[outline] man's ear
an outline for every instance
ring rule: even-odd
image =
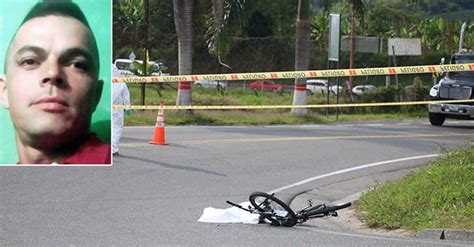
[[[94,94],[93,101],[93,107],[92,112],[94,112],[95,111],[100,100],[102,95],[103,86],[104,84],[103,80],[98,80],[97,83],[96,90]]]
[[[6,78],[2,75],[0,75],[0,106],[1,104],[4,108],[9,109],[8,94],[6,83]]]

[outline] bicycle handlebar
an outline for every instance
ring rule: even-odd
[[[252,211],[243,207],[240,205],[227,200],[226,203],[227,203],[235,207],[239,208],[248,212],[251,212],[252,214]]]
[[[227,203],[233,206],[237,207],[241,207],[241,206],[232,202],[227,200],[226,203]]]

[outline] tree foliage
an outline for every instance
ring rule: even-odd
[[[224,61],[232,66],[233,70],[237,72],[280,70],[293,70],[295,26],[298,0],[254,0],[250,1],[236,0],[195,0],[193,19],[193,43],[194,49],[193,73],[219,73],[223,72],[216,58],[217,53],[223,55]],[[404,61],[416,64],[438,62],[440,54],[447,54],[457,50],[460,28],[463,21],[468,21],[465,40],[467,47],[474,48],[474,28],[472,20],[474,16],[474,2],[467,0],[446,1],[442,0],[418,0],[414,1],[398,0],[372,0],[367,2],[364,22],[356,22],[357,35],[381,37],[385,39],[397,37],[406,38],[422,38],[423,57],[399,58],[402,66]],[[170,74],[177,74],[178,69],[176,33],[173,17],[173,0],[151,1],[149,38],[150,44],[150,59],[163,61],[168,65]],[[344,35],[348,35],[350,28],[350,0],[312,0],[310,23],[311,27],[310,68],[322,68],[326,67],[328,25],[329,13],[341,13],[341,21]],[[113,2],[114,28],[114,58],[125,58],[132,51],[142,46],[143,40],[140,21],[134,18],[140,17],[140,11],[136,10],[136,15],[129,16],[133,11],[133,6],[139,6],[140,0],[119,0]],[[387,60],[383,55],[355,54],[355,67],[366,65],[384,66]],[[226,22],[212,27],[213,19],[212,6],[213,1],[221,1],[226,4],[224,10]],[[240,5],[240,11],[230,13],[230,9]],[[121,4],[128,4],[127,9],[121,9]],[[345,59],[343,55],[341,67],[345,65]],[[135,51],[140,60],[142,54]],[[334,3],[330,7],[328,3]]]

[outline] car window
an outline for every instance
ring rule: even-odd
[[[123,62],[117,62],[116,65],[118,69],[127,70],[129,69],[130,65],[129,63]]]
[[[452,63],[455,64],[461,64],[470,63],[474,62],[474,56],[472,55],[466,55],[462,56],[454,56],[452,60]],[[474,72],[472,71],[460,71],[458,72],[450,72],[448,73],[449,77],[454,78],[452,79],[463,78],[473,78],[474,76]]]

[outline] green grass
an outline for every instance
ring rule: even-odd
[[[177,114],[176,111],[166,111],[165,122],[169,125],[183,125],[188,124],[211,125],[260,125],[283,124],[314,124],[335,122],[335,110],[331,108],[329,117],[325,117],[325,108],[319,109],[310,109],[310,113],[305,117],[298,117],[291,115],[289,109],[242,110],[233,110],[219,111],[215,110],[203,111],[196,110],[193,115],[187,115]],[[259,91],[257,96],[252,90],[245,90],[234,88],[225,91],[224,95],[216,90],[201,88],[193,88],[192,96],[194,105],[288,105],[292,103],[293,95],[286,93],[281,94]],[[384,119],[398,119],[424,117],[426,116],[426,109],[422,107],[417,110],[413,110],[406,107],[395,107],[380,110],[379,108],[367,109],[369,108],[359,108],[355,109],[341,108],[339,117],[339,121],[367,120]],[[176,101],[176,90],[166,85],[163,90],[160,90],[161,95],[157,94],[158,85],[147,85],[145,101],[145,105],[158,105],[163,102],[166,105],[174,105]],[[134,111],[131,117],[125,118],[125,125],[155,125],[157,111]],[[140,89],[140,85],[130,85],[132,105],[140,105],[141,94]],[[308,104],[325,104],[326,97],[319,95],[308,95]],[[330,98],[330,103],[334,103],[336,99],[332,94]],[[340,103],[346,103],[348,98],[342,97]],[[392,113],[376,113],[390,111]]]
[[[358,214],[370,227],[392,229],[402,228],[412,231],[417,231],[428,228],[444,228],[474,230],[474,144],[470,143],[466,147],[451,152],[434,161],[430,165],[419,170],[398,181],[385,183],[362,195],[358,203]]]
[[[260,125],[283,124],[294,124],[317,123],[325,123],[329,121],[317,114],[311,114],[305,117],[299,117],[293,116],[288,113],[276,112],[266,112],[261,110],[259,111],[196,111],[191,115],[178,114],[176,111],[167,111],[165,114],[165,123],[168,125],[190,125],[194,124],[203,125]],[[125,119],[125,125],[154,125],[156,121],[157,113],[152,111],[133,112],[133,117]]]
[[[236,110],[232,111],[196,111],[191,115],[178,114],[176,111],[165,111],[165,124],[170,125],[257,125],[295,124],[323,124],[336,122],[336,118],[334,113],[327,117],[318,113],[313,112],[304,117],[299,117],[291,115],[288,111],[263,110],[241,111]],[[426,113],[398,114],[345,114],[339,115],[338,122],[355,121],[363,121],[383,119],[397,119],[416,118]],[[157,111],[134,111],[131,117],[125,117],[125,124],[129,126],[151,126],[155,125],[157,115]]]

